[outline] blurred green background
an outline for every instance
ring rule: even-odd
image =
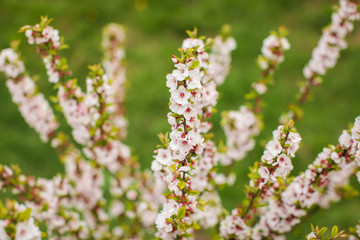
[[[71,69],[80,82],[84,82],[88,65],[100,62],[102,55],[100,45],[102,27],[111,22],[121,23],[127,27],[127,73],[129,85],[126,97],[126,104],[129,123],[127,143],[131,146],[133,154],[138,156],[144,168],[148,168],[152,160],[153,151],[158,143],[157,133],[170,131],[167,119],[169,93],[165,83],[165,75],[173,70],[171,55],[176,53],[186,35],[184,31],[197,26],[200,34],[212,37],[219,32],[223,24],[230,24],[238,46],[233,53],[233,61],[229,77],[221,88],[217,114],[213,117],[214,131],[218,139],[224,137],[219,123],[221,111],[236,109],[243,103],[243,96],[250,88],[251,83],[258,78],[260,71],[256,66],[255,60],[260,51],[263,39],[268,36],[270,30],[276,30],[281,24],[290,31],[288,38],[292,47],[285,55],[285,61],[276,72],[275,84],[264,98],[267,105],[264,110],[266,128],[257,140],[263,142],[271,137],[271,131],[277,127],[278,118],[298,91],[298,83],[303,80],[302,68],[311,56],[311,51],[316,45],[321,33],[321,29],[329,23],[333,5],[338,2],[334,0],[283,0],[271,1],[259,0],[255,1],[243,0],[184,0],[180,1],[168,0],[89,0],[85,1],[35,0],[0,0],[0,48],[7,48],[12,40],[22,40],[20,49],[28,71],[30,75],[39,77],[39,89],[48,96],[54,93],[51,84],[47,82],[45,72],[40,57],[36,55],[34,47],[27,46],[25,36],[16,32],[22,25],[38,23],[41,15],[46,15],[54,19],[52,25],[59,30],[71,48],[62,52],[67,58]],[[321,87],[313,90],[313,100],[305,105],[305,118],[296,125],[303,139],[303,143],[294,162],[295,167],[294,174],[303,171],[306,167],[327,144],[336,143],[342,129],[347,128],[360,113],[360,84],[358,72],[360,68],[360,29],[356,26],[355,31],[348,39],[349,47],[343,52],[336,68],[328,72]],[[0,154],[2,163],[14,163],[20,165],[24,172],[50,178],[63,169],[49,144],[43,144],[34,131],[26,125],[12,101],[6,87],[4,75],[0,75]],[[310,231],[310,223],[330,226],[336,224],[341,228],[353,225],[357,222],[360,211],[358,204],[359,198],[334,204],[330,211],[322,210],[306,219],[287,239],[303,239],[304,235]],[[233,168],[238,174],[238,181],[234,187],[222,191],[223,202],[228,209],[235,207],[243,197],[242,184],[247,183],[248,166],[262,155],[263,146],[259,146]]]

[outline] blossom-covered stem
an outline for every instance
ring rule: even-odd
[[[360,118],[358,117],[355,121],[353,129],[343,132],[339,138],[339,144],[335,146],[330,145],[329,148],[325,148],[303,174],[298,176],[286,187],[284,191],[279,191],[274,198],[268,199],[269,205],[262,210],[262,214],[259,222],[255,225],[252,238],[257,239],[261,236],[267,237],[278,236],[290,231],[292,227],[299,223],[301,218],[305,216],[315,206],[328,207],[331,201],[337,201],[341,199],[345,193],[337,192],[336,189],[347,185],[350,177],[356,173],[357,169],[356,164],[360,161],[359,156]],[[351,188],[349,193],[351,196]]]
[[[220,163],[221,155],[213,140],[211,131],[212,125],[209,119],[216,110],[215,109],[217,103],[218,93],[217,89],[219,85],[223,83],[229,71],[231,59],[231,52],[235,49],[236,45],[235,41],[230,35],[230,27],[226,25],[222,28],[221,34],[215,37],[212,43],[211,51],[209,55],[207,65],[207,56],[202,57],[203,67],[206,71],[205,75],[201,80],[202,87],[199,91],[199,97],[198,108],[202,110],[198,114],[200,118],[200,132],[204,138],[203,145],[204,149],[193,166],[192,179],[192,188],[199,192],[199,200],[198,207],[192,216],[194,222],[200,223],[201,227],[207,228],[215,226],[219,221],[222,210],[220,198],[218,192],[218,187],[228,184],[231,185],[234,181],[234,175],[224,176],[224,173],[218,172],[218,167]],[[208,202],[212,204],[199,204],[204,202]]]
[[[20,112],[31,127],[35,128],[43,141],[50,141],[65,164],[69,165],[69,156],[73,155],[70,150],[74,148],[66,135],[57,129],[58,124],[50,106],[41,93],[37,92],[34,81],[25,73],[24,65],[15,51],[11,49],[3,49],[0,54],[0,70],[4,72],[8,78],[7,85],[13,97],[14,102],[18,104]],[[42,190],[42,184],[36,185],[37,181],[23,175],[20,178],[26,181],[19,181],[20,177],[13,176],[11,180],[5,181],[14,184],[6,187],[14,190],[14,193],[19,194],[20,199],[29,203],[33,209],[41,209],[46,202],[46,200],[39,198],[39,194],[44,194]],[[71,170],[66,172],[68,177],[75,175]],[[83,191],[76,191],[79,195],[86,198]],[[48,230],[53,228],[51,222],[47,222]],[[92,179],[85,180],[90,184],[95,182]],[[92,184],[92,189],[96,190],[96,184]],[[53,179],[47,182],[58,181]],[[57,197],[53,197],[56,201],[58,201]],[[94,194],[92,199],[96,199]],[[54,214],[50,216],[56,217]],[[37,217],[37,210],[35,214]],[[81,173],[77,171],[79,175]],[[76,178],[78,181],[80,178]],[[54,183],[49,183],[50,185]]]
[[[316,48],[312,51],[312,57],[304,68],[303,73],[306,79],[302,85],[294,103],[289,105],[289,112],[282,116],[284,122],[291,118],[295,120],[302,118],[303,112],[301,107],[308,99],[312,88],[321,84],[322,80],[321,76],[325,75],[327,71],[335,66],[340,55],[340,51],[348,47],[344,37],[348,36],[352,31],[354,22],[360,20],[360,15],[358,9],[358,1],[348,0],[339,0],[339,5],[336,12],[333,13],[331,17],[331,23],[325,28]]]
[[[61,58],[59,54],[60,50],[68,47],[59,35],[59,31],[48,25],[53,20],[46,17],[41,17],[41,22],[33,26],[26,25],[21,28],[18,32],[25,32],[29,44],[34,44],[37,46],[37,50],[43,59],[47,72],[49,78],[49,82],[55,83],[62,82],[66,81],[65,77],[72,74],[68,67],[67,62],[65,58]]]
[[[104,27],[102,37],[102,46],[104,51],[104,55],[102,64],[107,75],[111,82],[111,88],[108,93],[109,95],[108,99],[108,104],[111,104],[109,111],[113,113],[111,121],[119,130],[117,133],[119,138],[124,138],[126,135],[126,130],[127,122],[125,118],[125,108],[124,104],[125,92],[126,75],[125,64],[125,52],[124,48],[125,36],[125,32],[124,27],[118,24],[113,23]]]
[[[134,223],[125,228],[115,227],[112,233],[114,237],[134,238],[140,221],[148,228],[149,222],[154,221],[151,213],[158,208],[152,200],[161,198],[156,190],[152,190],[152,184],[144,184],[144,175],[138,171],[139,165],[137,161],[131,157],[129,147],[117,140],[125,135],[124,123],[118,116],[115,103],[124,96],[117,95],[113,85],[114,81],[109,79],[99,65],[90,66],[90,73],[86,82],[87,86],[86,93],[82,92],[75,79],[67,79],[63,77],[54,82],[50,76],[49,80],[55,83],[58,90],[57,99],[69,124],[72,128],[73,139],[83,147],[82,154],[76,150],[69,152],[69,156],[75,155],[77,160],[64,161],[74,182],[82,182],[83,187],[77,188],[86,199],[91,196],[89,209],[94,210],[92,213],[100,225],[95,228],[107,231],[103,226],[109,221],[122,219]],[[26,26],[22,28],[28,38],[30,44],[36,44],[47,68],[52,70],[47,73],[57,72],[67,68],[66,61],[61,59],[59,53],[63,47],[59,37],[49,37],[46,32],[51,32],[58,36],[58,32],[50,26],[47,19],[43,18],[40,24],[33,26]],[[111,53],[105,54],[104,65],[111,76],[121,82],[123,87],[124,67],[119,72],[113,67],[123,64],[116,61],[121,61],[121,37],[118,30],[108,32],[109,35],[116,34],[115,39],[108,35],[113,41],[106,46]],[[110,215],[104,212],[98,215],[99,205],[103,205],[104,200],[101,192],[104,176],[103,172],[104,168],[110,177],[110,193],[113,200],[105,202],[111,211]],[[141,215],[143,211],[148,211],[148,216]],[[123,212],[124,205],[130,208]],[[112,235],[105,234],[110,240]],[[63,159],[68,159],[66,153]],[[149,211],[150,206],[155,210]],[[110,39],[105,37],[105,42]],[[57,145],[57,139],[53,145]],[[66,73],[70,73],[67,69]]]
[[[294,127],[294,122],[290,121],[287,125],[280,125],[277,130],[273,131],[273,140],[268,142],[260,163],[255,163],[251,171],[257,171],[257,175],[251,175],[250,186],[258,189],[255,194],[249,193],[249,197],[252,197],[248,209],[244,212],[248,212],[254,202],[253,199],[261,195],[263,200],[267,192],[275,183],[278,184],[279,179],[286,179],[293,167],[291,160],[295,155],[295,152],[298,150],[301,138]]]
[[[277,130],[273,131],[273,140],[268,142],[260,163],[256,162],[255,163],[250,174],[250,185],[246,187],[246,200],[244,200],[244,204],[233,210],[230,216],[228,216],[220,223],[220,235],[228,240],[235,236],[238,239],[248,239],[251,235],[251,221],[258,212],[258,205],[264,202],[264,200],[269,193],[268,192],[273,186],[286,179],[293,167],[291,160],[295,155],[295,153],[299,147],[301,139],[300,135],[297,133],[293,122],[290,122],[286,125],[280,125]]]
[[[70,168],[69,175],[72,175],[74,182],[79,182],[84,181],[83,186],[78,188],[85,199],[89,197],[93,194],[89,202],[91,206],[88,207],[96,219],[96,223],[100,224],[97,228],[107,231],[106,223],[108,218],[104,211],[100,214],[98,204],[102,205],[104,200],[101,191],[103,183],[103,169],[106,169],[111,177],[111,185],[113,192],[120,191],[122,196],[124,193],[129,198],[123,202],[129,201],[133,201],[137,194],[131,187],[137,183],[137,177],[141,177],[141,174],[134,175],[135,169],[139,168],[130,157],[130,152],[127,146],[115,139],[122,135],[119,127],[121,124],[114,118],[114,93],[111,87],[111,82],[104,73],[99,65],[90,66],[90,72],[89,77],[86,82],[87,86],[87,92],[83,93],[78,85],[76,79],[65,79],[64,76],[70,74],[65,60],[60,57],[59,53],[62,48],[66,47],[58,35],[58,31],[49,26],[49,22],[47,18],[42,18],[41,23],[34,26],[26,26],[22,28],[28,38],[29,44],[36,44],[37,48],[43,59],[48,72],[50,82],[55,83],[58,90],[58,101],[70,126],[73,128],[73,137],[75,141],[84,146],[82,150],[87,160],[91,160],[94,164],[88,164],[78,151],[74,151],[75,155],[80,156],[78,161],[67,161]],[[133,211],[129,211],[129,215],[133,220]],[[121,231],[116,230],[116,234],[120,234]],[[81,170],[78,177],[77,173],[79,169]],[[103,237],[109,235],[105,232]],[[89,185],[94,184],[92,188]],[[57,145],[56,140],[54,145]]]
[[[58,31],[49,26],[49,21],[46,17],[41,19],[40,23],[33,26],[24,26],[20,31],[25,31],[29,44],[36,44],[39,52],[43,59],[49,75],[49,81],[55,83],[58,90],[58,101],[69,124],[73,129],[72,133],[75,141],[84,146],[87,146],[83,150],[86,156],[90,159],[97,159],[99,164],[104,166],[113,172],[119,169],[118,163],[113,159],[96,157],[96,155],[110,153],[113,148],[121,143],[113,140],[119,135],[119,128],[114,123],[112,107],[113,107],[111,89],[111,84],[99,65],[90,66],[90,72],[89,77],[86,82],[87,84],[87,92],[83,93],[78,85],[76,79],[71,79],[59,78],[54,82],[55,76],[62,77],[71,73],[68,69],[65,59],[61,58],[59,54],[61,49],[66,47],[59,35]]]
[[[252,89],[249,93],[245,95],[248,102],[245,103],[245,105],[251,108],[256,115],[260,114],[262,107],[262,95],[266,93],[268,88],[269,84],[273,83],[273,76],[276,69],[280,63],[284,61],[284,52],[290,48],[290,44],[286,38],[287,32],[284,27],[280,27],[278,32],[271,32],[270,36],[263,41],[263,45],[261,50],[262,54],[258,56],[257,63],[262,70],[261,75],[257,82],[252,83]]]
[[[199,204],[198,207],[204,207],[204,211],[197,209],[192,209],[196,212],[191,216],[194,222],[198,222],[205,227],[211,227],[217,224],[221,212],[220,199],[216,192],[216,187],[212,184],[224,184],[222,175],[215,172],[217,164],[219,158],[215,144],[211,140],[208,133],[213,125],[208,120],[214,111],[218,95],[217,86],[222,84],[228,72],[231,59],[230,54],[235,47],[235,42],[233,38],[229,36],[229,29],[228,26],[221,36],[217,36],[213,42],[210,56],[203,50],[197,54],[199,65],[204,73],[200,80],[202,87],[197,89],[197,101],[193,104],[196,106],[198,119],[192,118],[183,120],[181,128],[186,129],[184,133],[191,133],[189,127],[199,123],[199,131],[204,137],[204,150],[198,154],[197,160],[192,163],[192,193],[199,192],[203,202],[207,201],[211,201],[215,204],[210,204],[203,206]],[[162,135],[161,140],[164,145],[163,148],[156,151],[158,154],[152,164],[152,168],[155,172],[155,176],[159,179],[158,170],[159,164],[165,164],[163,157],[169,155],[164,149],[169,149],[169,141],[166,136]],[[199,48],[204,48],[204,44],[191,38],[185,40],[182,48],[186,49],[197,46],[193,44],[200,44]],[[195,75],[192,70],[189,82],[184,80],[183,85],[186,88],[191,87],[193,79]],[[186,172],[179,175],[184,182],[187,177]],[[171,80],[174,80],[168,76],[167,86],[171,88]],[[183,196],[187,195],[185,188],[181,191]],[[177,58],[173,57],[173,63],[179,63]],[[194,37],[197,31],[188,33]]]
[[[33,80],[26,74],[24,65],[19,56],[12,48],[2,49],[0,53],[0,71],[5,73],[7,80],[6,84],[12,96],[12,100],[19,106],[19,110],[21,114],[30,127],[34,128],[36,132],[40,135],[42,141],[47,142],[49,138],[53,137],[55,132],[59,125],[48,102],[46,100],[43,94],[37,92],[36,86]]]
[[[248,151],[254,148],[255,144],[253,137],[259,133],[262,126],[261,119],[262,99],[262,95],[266,93],[268,86],[273,80],[273,75],[276,68],[284,59],[284,51],[290,48],[290,45],[285,37],[287,33],[284,28],[280,28],[278,32],[272,32],[270,36],[265,39],[261,50],[262,54],[258,58],[258,63],[262,71],[261,76],[258,81],[253,83],[251,91],[245,95],[247,102],[239,108],[241,110],[225,112],[222,115],[222,123],[226,137],[226,143],[227,147],[223,164],[230,167],[235,160],[237,161],[243,159]]]
[[[12,194],[17,195],[31,210],[32,216],[39,222],[45,223],[47,227],[47,233],[54,236],[59,233],[64,236],[77,236],[77,239],[87,239],[89,230],[79,216],[73,214],[75,213],[73,209],[75,205],[80,203],[81,196],[74,192],[74,190],[68,180],[57,176],[50,180],[34,177],[22,174],[19,168],[14,166],[11,167],[0,165],[0,184],[4,190],[9,190]],[[58,226],[59,222],[70,222],[76,224],[73,226]],[[29,229],[24,229],[25,232],[29,231],[31,226],[28,226]],[[7,221],[13,218],[6,217]]]
[[[68,138],[65,134],[58,129],[59,124],[49,104],[45,99],[44,95],[38,92],[36,84],[26,73],[24,65],[19,56],[13,49],[9,48],[1,51],[0,54],[0,71],[4,72],[7,78],[7,85],[12,96],[14,102],[19,105],[19,109],[26,122],[38,132],[43,141],[55,141],[60,135],[64,138]],[[56,144],[56,149],[60,157],[65,152],[69,145],[71,145],[70,140],[62,141],[62,145]]]
[[[168,120],[172,127],[172,131],[170,134],[170,142],[164,141],[162,147],[156,151],[155,161],[152,164],[152,168],[159,181],[165,181],[170,191],[162,211],[156,218],[157,236],[161,238],[183,239],[191,236],[194,228],[196,228],[196,223],[191,220],[192,215],[196,208],[199,191],[193,190],[193,170],[196,169],[196,163],[204,150],[203,142],[204,138],[201,134],[201,119],[205,97],[203,93],[203,79],[206,73],[208,55],[205,51],[205,45],[202,39],[196,38],[196,30],[193,32],[189,32],[190,37],[184,41],[180,50],[181,54],[180,59],[174,55],[172,59],[176,68],[172,73],[167,75],[167,85],[171,94],[170,101],[170,108],[171,112],[168,115]]]

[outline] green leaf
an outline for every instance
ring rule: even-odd
[[[246,94],[245,97],[246,100],[250,100],[255,98],[257,96],[256,92],[252,91],[251,92]]]
[[[194,69],[199,66],[199,61],[195,60],[191,62],[193,63],[192,64],[189,69],[190,70]]]
[[[57,96],[49,96],[49,100],[54,103],[58,103],[58,99]]]
[[[188,191],[188,194],[191,195],[198,195],[201,193],[199,191],[195,190],[192,190]]]
[[[69,48],[69,45],[65,44],[62,44],[59,48],[60,50]]]
[[[177,219],[181,219],[185,216],[186,210],[186,208],[184,207],[182,207],[178,210]]]
[[[333,226],[331,234],[332,239],[333,238],[337,235],[338,231],[338,227],[336,226],[337,225]]]
[[[29,208],[28,207],[25,211],[18,213],[16,217],[17,221],[21,222],[25,221],[29,219],[31,215],[31,209]]]
[[[184,181],[179,181],[178,184],[179,189],[182,190],[184,189],[186,185]]]
[[[22,26],[18,31],[18,33],[24,32],[29,29],[31,29],[31,26],[29,25],[24,25],[26,26]]]
[[[47,203],[43,204],[43,205],[40,210],[41,211],[47,211],[49,209],[49,205],[50,204]]]
[[[173,223],[174,222],[173,219],[169,218],[166,218],[166,221],[170,223]]]
[[[315,229],[313,225],[311,223],[311,228],[312,232],[315,232]]]
[[[48,52],[52,55],[57,55],[58,53],[58,52],[52,49],[49,49]]]
[[[317,237],[322,237],[323,234],[327,231],[327,227],[324,227],[320,229],[317,234],[319,236]]]
[[[183,231],[186,232],[187,229],[186,228],[185,224],[181,223],[177,226]]]
[[[194,222],[193,221],[192,228],[197,230],[200,229],[200,225],[198,223]]]
[[[5,228],[6,233],[10,235],[15,234],[16,230],[16,229],[15,225],[11,223],[12,224],[7,225]]]
[[[190,238],[194,236],[193,235],[189,233],[184,233],[186,234],[182,234],[182,237],[186,238]]]

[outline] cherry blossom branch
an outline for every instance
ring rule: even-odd
[[[285,122],[291,119],[297,120],[302,118],[303,113],[302,106],[308,99],[312,88],[321,84],[322,80],[322,76],[326,74],[327,70],[335,66],[340,55],[340,51],[348,47],[345,39],[352,31],[354,22],[360,20],[360,14],[358,10],[358,4],[357,0],[339,0],[339,6],[336,12],[333,13],[331,17],[332,21],[323,31],[323,33],[316,47],[312,53],[312,57],[304,68],[303,73],[306,79],[302,84],[299,95],[297,95],[295,102],[289,105],[289,111],[282,116],[282,122]]]
[[[314,206],[327,207],[330,200],[335,201],[341,199],[341,192],[332,191],[333,187],[328,190],[329,185],[337,177],[341,182],[340,187],[348,181],[342,182],[355,174],[356,165],[354,161],[357,157],[357,152],[359,152],[359,144],[360,118],[355,119],[354,127],[349,131],[344,131],[339,138],[339,144],[328,148],[324,148],[323,152],[319,154],[315,161],[308,168],[304,173],[298,176],[288,185],[286,189],[275,198],[269,199],[269,204],[262,213],[261,217],[257,225],[255,225],[253,232],[253,238],[262,236],[267,237],[274,237],[290,231],[294,226],[300,222],[300,218],[305,216]],[[327,193],[329,190],[332,194]],[[326,190],[323,194],[323,190]]]
[[[54,135],[55,131],[59,125],[48,102],[45,99],[43,94],[37,92],[36,86],[34,82],[25,72],[25,68],[17,53],[13,49],[9,48],[7,49],[3,49],[0,53],[0,71],[5,73],[7,79],[6,84],[12,96],[12,100],[18,105],[21,114],[30,127],[34,128],[44,142]]]
[[[134,170],[138,168],[138,164],[131,159],[129,148],[114,138],[121,135],[120,130],[116,125],[118,123],[114,117],[114,93],[111,89],[111,83],[103,73],[103,69],[95,65],[90,68],[91,72],[87,81],[87,91],[84,95],[74,79],[59,78],[59,81],[53,81],[56,85],[58,89],[58,100],[68,122],[73,129],[73,136],[76,141],[85,147],[82,149],[85,155],[90,160],[97,162],[92,166],[82,160],[76,161],[69,161],[72,167],[74,164],[76,171],[80,167],[82,173],[76,178],[79,182],[84,181],[91,184],[93,179],[97,179],[97,183],[94,188],[87,184],[82,188],[83,194],[89,194],[93,189],[97,193],[102,193],[96,190],[103,185],[103,178],[102,168],[107,169],[111,176],[111,183],[112,189],[121,189],[121,195],[128,192],[132,193],[135,191],[129,188],[136,184],[139,174],[134,175]],[[48,37],[47,33],[51,32],[58,36],[58,31],[49,26],[49,22],[47,18],[43,18],[40,24],[33,26],[26,26],[21,29],[26,32],[29,43],[35,43],[45,62],[48,65],[48,58],[51,64],[46,66],[50,73],[59,73],[58,76],[64,76],[62,70],[67,69],[67,65],[63,66],[64,60],[60,60],[59,51],[61,50],[62,42],[59,37]],[[94,206],[103,201],[102,194],[95,194],[91,202],[94,203],[98,201]],[[134,199],[134,194],[126,194],[129,199],[125,200],[131,203]],[[117,235],[127,234],[117,228],[114,228]],[[93,214],[101,224],[102,220],[98,216],[106,215],[104,211],[101,215]],[[133,219],[133,214],[131,210],[128,215]],[[128,184],[124,184],[126,180],[134,183]],[[108,216],[103,219],[107,221]],[[87,190],[85,186],[90,186]],[[128,232],[134,232],[132,229]],[[85,178],[89,178],[88,182]]]
[[[277,130],[273,131],[273,139],[268,142],[260,163],[255,162],[250,175],[250,185],[245,187],[246,199],[242,205],[232,211],[231,215],[226,216],[224,220],[220,222],[220,236],[227,239],[237,238],[235,239],[249,239],[251,235],[251,229],[250,220],[252,220],[257,213],[258,206],[262,204],[272,186],[286,179],[293,168],[291,160],[294,157],[299,145],[301,138],[294,127],[292,122],[290,122],[286,125],[280,125]]]
[[[126,135],[126,131],[127,121],[124,116],[125,112],[124,100],[125,94],[126,73],[125,64],[125,53],[124,48],[125,36],[125,32],[124,27],[118,24],[113,23],[106,26],[103,30],[102,41],[102,45],[104,53],[104,56],[102,64],[104,66],[104,70],[111,82],[111,87],[108,93],[109,97],[108,104],[111,104],[109,111],[114,113],[111,119],[113,125],[119,129],[118,133],[119,137],[124,138]]]
[[[31,214],[37,221],[46,223],[47,229],[47,233],[54,236],[60,233],[64,236],[77,236],[77,239],[86,239],[89,235],[89,230],[84,222],[79,218],[80,216],[74,214],[73,208],[77,200],[82,198],[77,198],[73,188],[69,181],[58,176],[50,180],[43,179],[21,174],[20,169],[16,166],[11,167],[0,165],[0,184],[4,190],[10,190],[14,195],[18,195],[21,200],[31,209]],[[68,226],[59,225],[59,222],[72,222],[76,225]],[[24,225],[23,232],[31,231],[31,225],[29,225],[26,230]],[[7,221],[11,221],[12,218],[6,217]]]
[[[176,69],[172,73],[167,75],[167,85],[171,94],[170,101],[170,111],[168,118],[172,128],[170,135],[170,143],[164,142],[164,146],[156,151],[156,159],[152,164],[152,168],[159,181],[165,181],[171,193],[167,195],[167,200],[164,205],[163,209],[156,218],[157,236],[161,238],[181,238],[191,236],[193,229],[197,227],[195,223],[191,221],[191,216],[196,208],[198,191],[193,190],[193,170],[195,169],[198,158],[204,150],[203,144],[204,140],[202,135],[201,122],[202,108],[207,105],[204,101],[202,80],[205,75],[205,71],[208,67],[207,59],[208,55],[205,51],[205,43],[200,39],[196,38],[196,30],[189,33],[190,37],[184,41],[180,50],[181,54],[180,58],[173,56],[172,60],[175,64]]]

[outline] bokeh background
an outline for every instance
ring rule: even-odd
[[[201,35],[212,37],[219,32],[223,24],[230,24],[238,47],[233,53],[232,68],[226,82],[221,87],[217,113],[213,118],[215,135],[217,140],[224,138],[219,122],[221,111],[236,109],[244,102],[244,94],[249,91],[251,83],[258,78],[260,71],[255,64],[255,60],[260,51],[263,39],[268,36],[270,30],[275,30],[282,25],[288,29],[291,48],[285,55],[285,61],[275,74],[275,83],[264,98],[267,105],[264,110],[265,129],[257,139],[259,146],[250,153],[245,160],[236,164],[234,171],[238,173],[238,179],[234,187],[222,190],[222,196],[225,207],[230,210],[240,203],[244,196],[242,185],[247,183],[248,166],[261,157],[265,141],[271,137],[271,131],[277,127],[279,117],[298,91],[298,83],[303,80],[302,69],[311,56],[311,51],[316,45],[321,33],[321,29],[329,23],[335,0],[280,0],[274,1],[220,0],[102,0],[73,1],[69,0],[0,0],[0,48],[7,48],[12,40],[21,40],[20,48],[28,73],[38,79],[39,89],[48,96],[54,94],[51,84],[47,82],[46,74],[41,61],[33,46],[28,46],[24,36],[16,32],[22,25],[38,23],[42,14],[54,19],[52,25],[59,30],[71,48],[63,51],[74,74],[83,85],[87,72],[87,66],[101,62],[102,54],[100,44],[102,27],[111,22],[122,23],[127,29],[127,41],[126,45],[128,88],[126,96],[127,115],[129,122],[127,144],[131,146],[133,154],[139,157],[143,168],[149,168],[154,150],[158,142],[157,133],[170,131],[167,119],[169,93],[165,83],[165,76],[172,71],[173,67],[170,59],[186,36],[185,30],[197,27]],[[313,90],[313,99],[304,106],[305,113],[304,120],[295,124],[303,138],[303,143],[294,162],[294,174],[304,170],[322,148],[331,143],[336,143],[341,131],[349,126],[360,113],[360,81],[359,77],[360,61],[360,27],[357,23],[354,33],[348,38],[349,47],[341,53],[341,57],[336,67],[328,72],[321,87]],[[0,155],[1,163],[10,164],[18,164],[26,173],[49,177],[63,171],[54,151],[49,144],[43,144],[35,132],[26,125],[19,113],[6,88],[4,75],[0,75]],[[359,197],[334,204],[330,210],[320,210],[306,219],[289,235],[287,239],[303,239],[305,234],[310,232],[310,223],[329,227],[336,224],[342,229],[356,224],[360,214]]]

